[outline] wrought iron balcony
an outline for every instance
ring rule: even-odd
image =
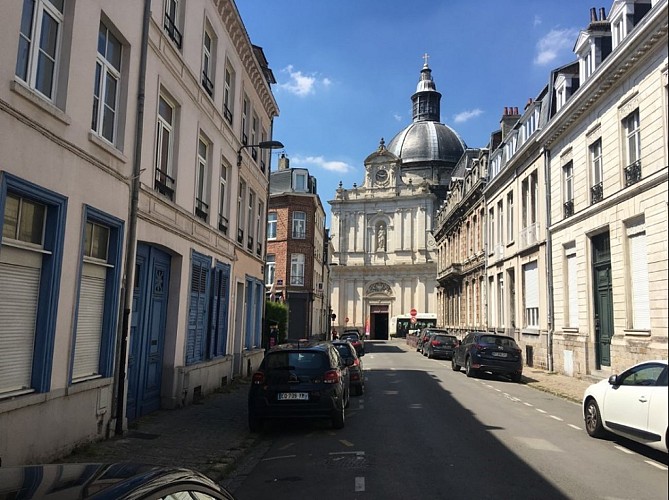
[[[232,124],[233,119],[233,115],[229,108],[224,103],[223,110],[224,116],[229,123]]]
[[[629,186],[636,183],[641,180],[642,176],[641,167],[641,162],[642,161],[638,160],[624,168],[625,176],[625,186]]]
[[[603,184],[604,183],[600,182],[591,187],[590,189],[591,195],[591,204],[594,204],[601,201],[603,198]]]
[[[290,284],[292,285],[303,286],[304,284],[304,276],[297,275],[295,276],[291,276],[290,280]]]
[[[563,214],[564,218],[567,218],[573,215],[574,211],[574,204],[573,200],[568,200],[570,201],[566,201],[563,205]]]
[[[219,214],[218,221],[218,228],[222,233],[227,235],[228,227],[228,219],[221,214]]]
[[[155,189],[160,193],[168,198],[172,201],[174,196],[175,180],[166,173],[161,170],[157,169],[155,177]]]
[[[305,239],[306,237],[306,233],[305,231],[295,230],[292,233],[292,238],[295,239]]]
[[[195,215],[206,222],[208,218],[209,213],[209,209],[208,204],[203,201],[199,199],[196,199]]]
[[[208,76],[205,70],[202,73],[202,85],[210,97],[214,95],[213,94],[214,86],[212,81]]]
[[[171,40],[176,44],[180,50],[182,46],[182,40],[183,38],[181,33],[178,29],[173,19],[165,12],[164,28],[168,34]]]

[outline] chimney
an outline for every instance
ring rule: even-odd
[[[504,140],[509,132],[514,126],[518,119],[518,107],[504,107],[504,113],[501,120],[500,125],[502,136],[502,140]]]
[[[525,106],[524,110],[525,110],[533,103],[533,99],[530,97],[528,100],[528,101]]]
[[[595,6],[590,9],[590,22],[592,23],[597,22],[597,14]]]
[[[289,159],[290,158],[286,157],[285,153],[282,153],[279,159],[278,166],[278,170],[285,170],[289,169]]]
[[[603,7],[600,8],[600,13],[599,20],[602,21],[606,21],[605,8]]]

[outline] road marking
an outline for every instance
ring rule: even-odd
[[[387,395],[396,395],[400,392],[398,391],[391,391],[388,390],[384,391],[384,394]]]
[[[627,454],[634,454],[636,453],[623,447],[618,445],[614,445],[614,448],[618,449],[618,450],[623,452]]]
[[[537,411],[543,414],[546,414],[547,412],[541,409],[537,408],[536,407],[536,411]]]
[[[341,443],[348,447],[350,447],[354,446],[354,444],[346,440],[342,440],[344,439],[340,440]]]
[[[523,404],[529,407],[533,407],[533,405],[529,403],[525,402],[523,402]]]
[[[366,453],[363,451],[343,451],[339,452],[329,452],[329,455],[355,455],[359,457],[363,457]]]
[[[293,444],[295,443],[288,443],[288,444],[280,448],[281,451],[282,449],[282,451],[287,449],[295,445]]]
[[[663,465],[649,460],[645,460],[645,462],[661,470],[663,470],[665,471],[669,469],[667,467]]]
[[[568,426],[574,429],[579,431],[583,430],[583,429],[577,426],[572,424],[568,424]]]
[[[412,409],[422,409],[423,407],[423,405],[419,403],[416,403],[409,405],[409,408]]]
[[[262,461],[267,461],[278,460],[283,459],[296,458],[296,455],[283,455],[285,456],[280,456],[265,458],[262,459]]]
[[[365,491],[365,478],[363,477],[356,477],[355,480],[355,492],[361,492]]]
[[[549,415],[550,417],[551,418],[552,418],[558,421],[565,421],[561,418],[553,415]]]

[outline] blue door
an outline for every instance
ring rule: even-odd
[[[170,256],[164,252],[144,244],[138,244],[130,334],[130,350],[128,360],[128,390],[126,416],[130,421],[160,408],[161,377],[169,283]]]

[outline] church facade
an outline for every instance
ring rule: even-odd
[[[413,308],[420,316],[437,314],[437,257],[432,232],[435,209],[442,200],[454,169],[466,148],[464,141],[450,128],[440,122],[440,94],[437,89],[426,61],[421,71],[416,91],[411,97],[413,105],[413,121],[386,145],[382,138],[377,149],[364,160],[365,176],[361,184],[346,188],[340,183],[334,200],[329,201],[332,216],[331,225],[333,252],[331,277],[332,281],[332,311],[337,316],[332,328],[337,331],[355,327],[372,339],[386,339],[394,333],[394,317],[409,314]]]

